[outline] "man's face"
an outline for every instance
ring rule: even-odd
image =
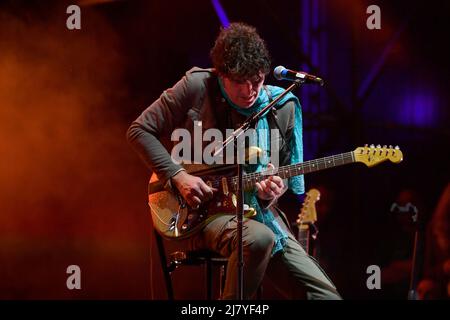
[[[242,108],[248,108],[252,106],[255,102],[258,97],[259,93],[261,89],[265,79],[265,75],[260,72],[259,75],[253,77],[249,79],[237,79],[231,78],[224,76],[222,77],[223,85],[225,91],[229,99],[236,105]]]

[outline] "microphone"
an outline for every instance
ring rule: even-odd
[[[323,87],[324,81],[320,78],[309,74],[304,72],[289,70],[282,66],[279,66],[274,69],[273,73],[274,77],[278,80],[288,80],[293,81],[298,80],[302,80],[306,83],[315,83],[319,84]]]

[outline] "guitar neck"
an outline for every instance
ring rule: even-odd
[[[307,254],[308,252],[309,254],[309,244],[310,232],[309,228],[304,228],[306,229],[300,228],[299,227],[298,234],[298,240],[300,244]]]
[[[277,175],[283,179],[304,174],[318,171],[343,165],[355,162],[354,151],[343,153],[327,157],[311,160],[304,162],[296,164],[289,165],[278,168]],[[260,181],[265,179],[267,175],[267,172],[246,174],[244,177],[244,189],[248,190],[254,188],[255,184]],[[237,186],[237,177],[233,177],[232,185],[235,187]]]

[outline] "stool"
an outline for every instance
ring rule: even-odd
[[[177,251],[169,254],[169,259],[167,259],[164,247],[163,239],[159,233],[155,230],[154,231],[157,247],[160,258],[167,294],[169,300],[174,300],[173,286],[172,281],[171,274],[177,267],[185,265],[206,265],[206,270],[205,274],[206,280],[206,300],[212,300],[213,282],[213,278],[212,269],[213,265],[219,265],[221,270],[220,277],[220,296],[222,293],[225,282],[226,266],[227,268],[228,259],[208,250],[188,251]]]

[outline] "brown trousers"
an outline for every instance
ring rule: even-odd
[[[245,219],[243,227],[244,284],[244,299],[250,299],[254,296],[264,277],[267,276],[273,283],[279,292],[288,299],[299,299],[304,297],[306,292],[306,299],[322,299],[337,300],[342,299],[331,281],[315,260],[305,252],[293,235],[289,233],[288,243],[283,252],[278,252],[272,258],[271,253],[275,240],[275,236],[269,228],[260,222],[250,219]],[[238,259],[236,221],[235,216],[225,215],[214,220],[206,226],[202,232],[192,238],[191,249],[206,249],[211,250],[229,258],[226,277],[226,282],[222,299],[237,299],[237,263]]]

